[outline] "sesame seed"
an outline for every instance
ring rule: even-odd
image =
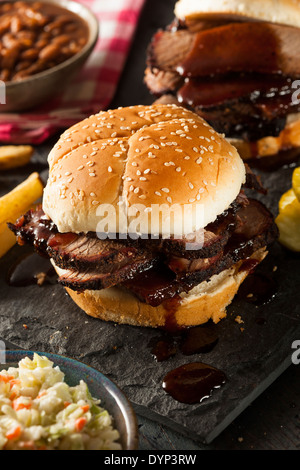
[[[190,189],[194,189],[194,186],[190,181],[189,184]]]
[[[71,172],[67,172],[66,171],[65,176],[67,176],[71,175]]]
[[[139,188],[137,188],[139,187],[135,188],[134,192],[136,195],[139,191]]]
[[[111,135],[112,139],[113,138],[117,136],[117,132],[113,132]]]
[[[79,171],[83,169],[85,167],[82,165],[77,168],[78,172]]]
[[[92,197],[96,197],[96,194],[93,192],[91,192],[90,195]]]
[[[166,193],[169,193],[169,189],[167,188],[161,188],[162,191]]]
[[[108,172],[112,172],[112,169],[110,165],[108,168]]]
[[[146,181],[148,180],[144,177],[140,177],[140,179],[139,177],[140,181]]]
[[[161,193],[159,191],[155,191],[155,193],[156,195],[161,196]]]
[[[94,177],[96,176],[95,173],[89,173],[89,176]]]
[[[144,174],[148,174],[150,171],[150,169],[146,169],[144,172]]]
[[[177,167],[176,170],[178,172],[182,171],[181,170],[181,167]]]
[[[141,175],[141,171],[139,170],[138,169],[136,173],[139,177]]]
[[[92,202],[93,205],[98,205],[99,203],[99,202],[95,200],[93,201]]]

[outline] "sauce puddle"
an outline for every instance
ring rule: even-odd
[[[8,285],[16,287],[24,287],[36,284],[41,286],[45,283],[54,283],[53,278],[56,276],[55,271],[50,262],[50,260],[42,257],[36,253],[27,253],[18,259],[16,263],[9,269],[6,280]]]
[[[163,379],[163,389],[176,400],[179,402],[187,404],[193,404],[200,403],[205,399],[210,397],[214,389],[220,388],[226,381],[226,377],[223,372],[209,365],[201,363],[190,363],[177,368],[169,372]]]

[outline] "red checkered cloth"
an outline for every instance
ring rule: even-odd
[[[108,107],[114,95],[128,54],[139,17],[145,0],[80,0],[79,3],[83,3],[92,10],[99,20],[100,28],[99,39],[92,54],[85,66],[63,95],[32,111],[18,114],[14,113],[0,113],[0,142],[4,143],[25,144],[37,144],[41,143],[58,131],[65,129],[88,116]]]

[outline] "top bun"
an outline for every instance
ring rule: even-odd
[[[97,232],[127,233],[127,227],[129,232],[167,236],[176,235],[187,235],[204,227],[215,220],[217,216],[224,212],[238,195],[245,180],[245,168],[242,160],[234,147],[214,130],[201,118],[192,112],[178,106],[157,104],[150,106],[135,106],[106,111],[90,117],[72,127],[65,132],[49,154],[50,173],[43,199],[43,211],[52,219],[61,233],[68,232],[78,233]],[[170,211],[156,212],[161,205],[167,208],[176,208],[175,217]],[[105,227],[98,223],[104,218],[106,222]]]
[[[300,27],[300,5],[298,0],[210,0],[179,0],[175,6],[175,14],[178,19],[193,19],[209,17],[217,15],[220,16],[236,17],[255,20],[264,21]]]

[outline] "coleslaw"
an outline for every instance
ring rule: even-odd
[[[87,384],[81,380],[79,384],[73,387],[69,386],[64,380],[64,373],[47,358],[34,353],[32,360],[27,356],[19,362],[17,367],[11,367],[0,372],[0,450],[120,450],[121,446],[118,441],[120,437],[119,432],[113,427],[112,418],[106,410],[100,406],[100,401],[93,398],[90,393]]]

